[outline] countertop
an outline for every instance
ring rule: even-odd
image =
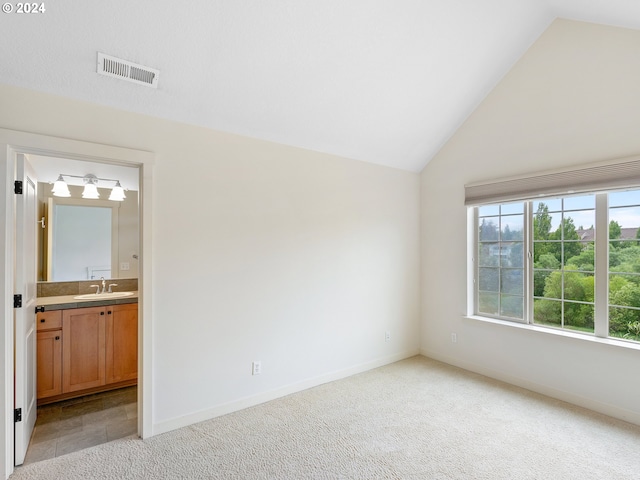
[[[136,303],[138,302],[138,293],[136,290],[131,296],[115,298],[113,299],[100,299],[96,300],[90,299],[75,299],[75,295],[54,296],[46,297],[38,297],[36,302],[38,307],[44,307],[44,311],[100,306]]]

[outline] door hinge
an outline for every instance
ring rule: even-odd
[[[22,408],[18,408],[14,410],[14,421],[15,423],[23,421],[22,420]]]
[[[23,194],[23,181],[19,180],[16,180],[14,183],[14,192],[16,195]]]
[[[13,306],[15,308],[22,308],[22,295],[20,294],[16,294],[14,295]]]

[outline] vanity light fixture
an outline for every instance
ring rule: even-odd
[[[118,180],[112,179],[99,178],[92,174],[88,174],[84,176],[80,176],[67,174],[60,174],[54,184],[52,191],[53,195],[59,197],[70,197],[71,195],[68,186],[63,177],[83,178],[84,185],[84,189],[82,194],[82,198],[87,199],[99,199],[100,196],[97,185],[99,181],[108,182],[115,182],[115,184],[112,188],[109,200],[116,201],[123,201],[126,197],[123,188]]]

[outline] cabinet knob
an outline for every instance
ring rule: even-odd
[[[99,315],[104,315],[104,311],[103,311],[99,313],[101,314]]]
[[[56,340],[60,340],[60,336],[56,336],[55,339]]]
[[[41,323],[45,323],[45,319],[41,319],[40,322]]]
[[[110,311],[108,311],[108,314],[110,315],[113,313]]]

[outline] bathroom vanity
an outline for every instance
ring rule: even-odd
[[[130,296],[121,299],[79,300],[72,296],[39,298],[37,318],[37,395],[39,405],[88,394],[137,384],[138,344],[138,316],[137,291]]]

